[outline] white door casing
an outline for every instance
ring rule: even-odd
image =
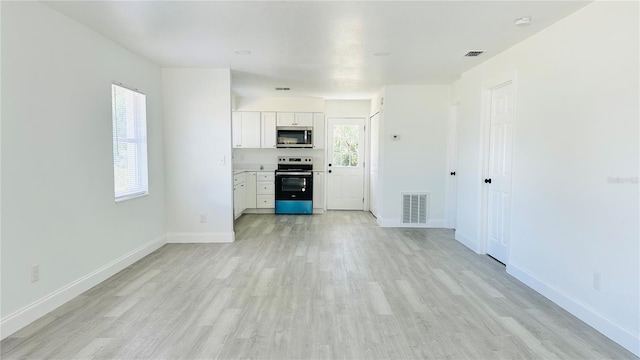
[[[509,244],[510,240],[511,200],[512,157],[513,149],[513,132],[515,113],[514,109],[515,103],[514,85],[510,82],[490,90],[490,116],[489,153],[487,175],[484,181],[487,188],[487,215],[486,219],[487,241],[487,253],[501,262],[506,264],[508,260]]]
[[[377,113],[370,118],[370,149],[369,174],[370,178],[369,201],[369,207],[372,214],[377,217],[377,195],[378,178],[379,156],[379,131],[380,113]]]
[[[327,127],[328,139],[327,180],[327,201],[326,208],[330,210],[364,210],[364,159],[365,149],[364,118],[329,118]]]
[[[457,146],[458,142],[457,133],[458,114],[459,108],[459,103],[453,103],[449,109],[449,116],[447,128],[447,171],[446,175],[447,179],[446,183],[447,187],[446,198],[446,226],[449,228],[455,229],[456,225],[457,209]]]

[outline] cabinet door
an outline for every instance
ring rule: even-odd
[[[242,146],[242,114],[239,112],[232,112],[232,145],[234,148],[238,148]]]
[[[317,149],[325,149],[325,122],[323,113],[313,113],[313,131],[312,135],[313,137],[313,147]]]
[[[242,117],[242,121],[241,140],[242,148],[260,148],[261,126],[260,112],[241,112]]]
[[[239,185],[234,185],[233,192],[234,197],[233,201],[234,219],[238,218],[238,217],[240,213],[240,209],[241,207],[239,203],[239,191],[240,185],[238,184]]]
[[[246,189],[246,208],[252,208],[250,209],[256,208],[256,187],[257,181],[256,172],[248,172],[246,175],[246,183],[245,181]]]
[[[243,183],[239,185],[238,199],[239,199],[239,213],[241,214],[246,208],[246,200],[247,194],[246,183]]]
[[[295,124],[295,113],[284,113],[278,112],[277,115],[277,126],[294,126]]]
[[[261,148],[276,148],[276,112],[261,112]]]
[[[313,126],[313,113],[295,113],[295,125],[300,126]]]
[[[324,172],[314,172],[313,185],[313,208],[320,209],[324,209]]]

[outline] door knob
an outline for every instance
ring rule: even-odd
[[[484,182],[490,184],[491,184],[492,180],[491,182],[491,178],[487,179],[485,179]]]
[[[456,172],[451,172],[450,174],[451,176],[455,176],[456,174]]]

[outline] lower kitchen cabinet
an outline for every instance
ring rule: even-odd
[[[246,208],[246,199],[247,195],[246,190],[246,173],[242,173],[234,175],[234,184],[233,188],[234,194],[234,219],[237,219],[243,212]]]
[[[257,172],[256,191],[257,208],[262,209],[275,208],[275,176],[273,172]]]
[[[313,209],[324,209],[324,172],[313,171]]]
[[[250,208],[257,208],[256,195],[257,177],[256,172],[246,172],[246,202],[245,208],[249,209]]]

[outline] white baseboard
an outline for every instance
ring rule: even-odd
[[[599,314],[586,305],[539,279],[516,264],[509,263],[506,268],[507,272],[514,277],[561,307],[595,329],[631,352],[640,357],[640,334],[635,334]]]
[[[456,240],[470,249],[475,252],[478,253],[477,246],[476,242],[471,239],[471,238],[456,230],[454,233],[454,236],[455,240]]]
[[[234,233],[233,232],[229,233],[167,233],[167,243],[229,243],[234,242],[235,238]]]
[[[445,219],[430,219],[427,224],[403,224],[400,218],[395,218],[391,219],[379,217],[378,216],[377,221],[378,225],[382,227],[387,227],[410,228],[444,228],[445,223]]]
[[[41,317],[52,311],[81,294],[158,249],[165,244],[165,236],[163,235],[116,259],[104,266],[84,276],[13,313],[0,320],[0,338],[3,339],[11,335]]]
[[[248,208],[243,211],[243,214],[274,214],[274,208]]]

